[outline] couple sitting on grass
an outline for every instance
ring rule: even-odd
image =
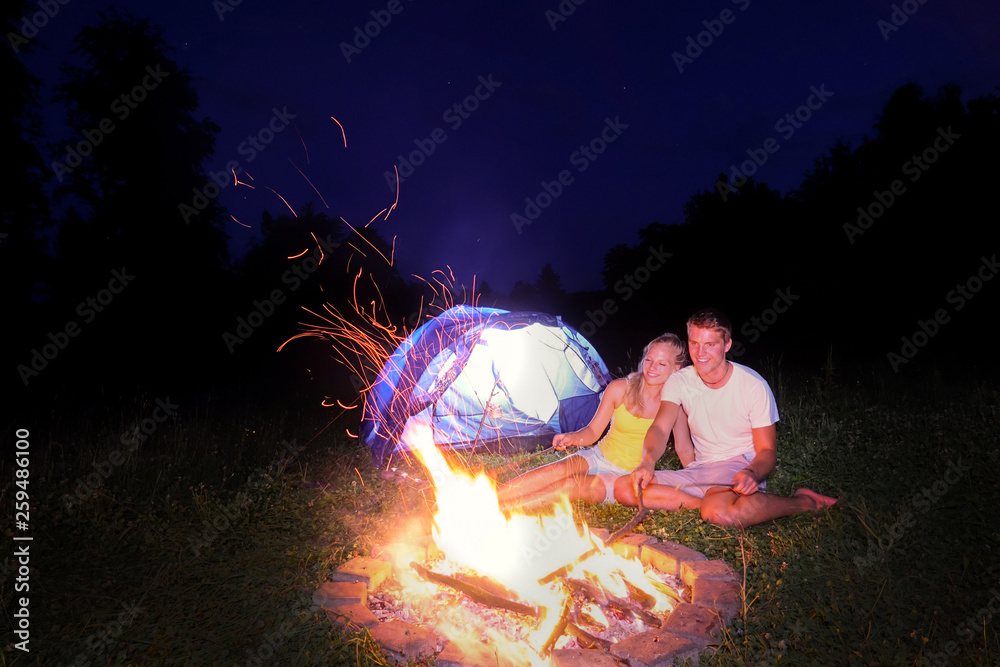
[[[832,506],[837,500],[804,488],[787,497],[764,493],[766,477],[775,469],[777,408],[769,384],[751,368],[725,360],[730,347],[732,327],[724,314],[711,308],[696,313],[687,321],[688,345],[692,365],[684,368],[685,348],[677,335],[665,334],[647,344],[638,371],[608,384],[592,422],[579,431],[555,435],[553,445],[558,451],[571,447],[583,448],[568,457],[524,474],[497,488],[501,508],[529,511],[551,507],[563,494],[572,500],[637,505],[637,490],[641,488],[644,507],[666,510],[699,508],[704,520],[722,525],[744,527],[805,511],[816,511]],[[671,431],[682,470],[653,470],[664,452]],[[610,423],[612,427],[596,447],[591,447]]]

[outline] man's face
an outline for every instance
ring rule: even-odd
[[[688,330],[688,338],[689,354],[696,371],[701,378],[708,376],[717,379],[714,375],[725,362],[725,354],[730,349],[732,341],[725,341],[721,333],[711,329],[702,328],[692,325]]]

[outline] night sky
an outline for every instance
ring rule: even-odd
[[[387,240],[396,237],[396,262],[405,275],[451,266],[459,283],[486,279],[494,290],[508,291],[516,280],[534,281],[544,263],[551,262],[568,290],[599,289],[604,255],[614,244],[637,244],[637,231],[653,222],[682,223],[684,202],[771,142],[754,177],[787,195],[839,136],[855,146],[871,131],[877,115],[895,89],[912,80],[931,95],[948,82],[962,86],[965,100],[993,92],[1000,77],[1000,16],[992,3],[966,1],[801,3],[722,0],[711,3],[613,3],[597,0],[530,3],[434,3],[417,0],[322,3],[203,2],[174,4],[131,1],[123,8],[160,26],[177,62],[199,79],[200,112],[222,126],[208,170],[219,171],[236,159],[258,186],[269,186],[297,210],[310,201],[330,214],[361,225],[396,200],[394,165],[403,176],[397,209],[376,227]],[[22,60],[45,84],[40,97],[47,101],[79,26],[97,24],[97,9],[92,3],[70,2],[38,33],[38,49]],[[231,254],[238,259],[259,227],[262,209],[278,215],[289,210],[271,190],[228,187],[220,199],[233,216],[250,227],[230,223]],[[54,104],[45,112],[47,137],[57,146],[69,139],[62,108]],[[276,111],[295,120],[258,149],[246,141],[270,123]],[[517,229],[513,215],[536,218]],[[346,128],[347,148],[332,116]],[[544,206],[535,216],[525,198]],[[328,210],[299,170],[324,197]]]

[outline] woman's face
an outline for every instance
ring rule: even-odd
[[[676,353],[666,344],[654,344],[647,353],[642,364],[642,370],[645,381],[651,385],[662,385],[676,369]]]

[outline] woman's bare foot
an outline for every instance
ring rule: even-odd
[[[793,493],[793,496],[806,496],[813,502],[814,506],[813,511],[817,511],[831,507],[837,502],[837,498],[822,495],[807,488],[800,488]]]

